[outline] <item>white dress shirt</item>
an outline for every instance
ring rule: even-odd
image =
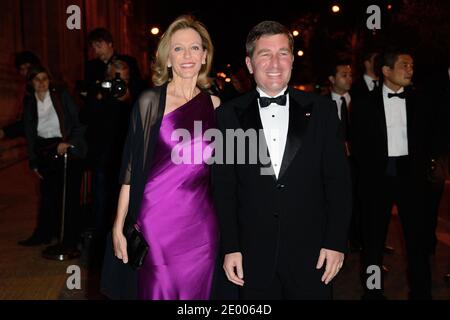
[[[45,95],[44,101],[42,101],[38,98],[37,94],[35,94],[37,102],[38,121],[37,132],[39,137],[46,138],[62,137],[61,133],[59,120],[55,109],[52,102],[49,91],[47,91]]]
[[[278,177],[284,153],[287,137],[289,121],[289,95],[287,94],[287,101],[285,106],[282,106],[272,103],[268,106],[262,109],[258,99],[259,111],[264,133],[267,144],[273,169],[277,179]],[[257,89],[261,97],[271,97],[258,88]],[[273,97],[281,95],[286,91],[287,87],[278,94]]]
[[[349,93],[348,92],[343,95],[340,95],[332,91],[331,94],[332,99],[336,102],[337,106],[337,110],[339,119],[341,119],[342,102],[341,98],[344,97],[347,105],[347,109],[350,104],[351,100],[351,97]],[[348,110],[347,111],[348,113]]]
[[[378,80],[374,79],[368,75],[364,73],[363,78],[366,84],[369,89],[369,91],[373,91],[375,87],[375,85],[373,81],[375,80],[378,85]]]
[[[406,100],[398,97],[394,97],[388,98],[388,93],[396,93],[387,87],[386,85],[383,85],[383,99],[387,130],[388,150],[388,157],[395,157],[408,155],[407,121],[406,104]],[[401,93],[405,90],[402,87],[397,93]]]

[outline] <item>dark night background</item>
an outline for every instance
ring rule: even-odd
[[[175,1],[161,0],[157,1],[133,0],[8,0],[2,2],[4,9],[0,13],[0,24],[2,31],[0,38],[0,97],[4,103],[0,113],[0,125],[8,122],[16,116],[14,93],[20,81],[13,64],[14,53],[23,50],[30,50],[36,53],[53,74],[55,79],[64,83],[74,92],[77,80],[83,79],[85,60],[92,56],[86,42],[87,33],[95,27],[106,27],[113,34],[116,51],[134,56],[138,61],[142,73],[150,85],[150,66],[159,36],[175,18],[182,14],[193,14],[207,26],[215,46],[215,56],[212,77],[219,71],[229,74],[228,63],[233,68],[243,64],[245,56],[245,39],[251,27],[264,19],[276,20],[284,24],[291,30],[300,30],[300,35],[295,38],[295,53],[299,50],[305,51],[302,57],[296,56],[292,78],[292,85],[304,85],[309,89],[317,85],[324,85],[328,63],[336,57],[344,56],[352,60],[356,76],[359,76],[360,58],[363,50],[372,46],[382,48],[391,42],[412,48],[415,59],[415,82],[426,81],[428,73],[448,62],[450,55],[450,3],[445,0],[393,0],[371,1],[318,0],[290,1],[278,0],[269,4],[261,1]],[[365,9],[372,4],[377,4],[381,10],[381,29],[374,32],[366,27],[367,14]],[[67,15],[66,10],[69,5],[80,6],[82,21],[80,30],[67,30],[66,25]],[[153,36],[149,31],[154,25],[162,30],[158,36]],[[333,5],[339,5],[340,11],[334,14],[331,9]]]

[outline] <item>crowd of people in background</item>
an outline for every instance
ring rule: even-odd
[[[386,241],[392,209],[396,205],[403,231],[407,255],[410,299],[432,299],[430,256],[436,253],[438,211],[449,169],[450,127],[450,63],[442,70],[434,70],[432,79],[414,79],[414,57],[408,49],[387,47],[367,49],[359,60],[365,72],[357,75],[350,60],[338,59],[329,62],[325,98],[333,101],[340,128],[338,133],[343,139],[352,181],[352,216],[348,236],[348,249],[352,252],[361,252],[361,282],[365,284],[367,277],[366,268],[371,265],[383,267],[382,280],[388,270],[383,264],[383,255],[392,251]],[[119,176],[133,106],[137,103],[142,92],[152,86],[143,81],[136,58],[115,51],[113,36],[105,28],[96,28],[89,33],[87,41],[96,58],[86,62],[85,78],[75,92],[82,99],[75,99],[52,79],[50,72],[31,51],[16,53],[15,66],[22,80],[19,90],[17,104],[18,115],[16,121],[0,129],[0,139],[26,138],[30,167],[40,180],[40,206],[35,230],[29,238],[18,242],[23,246],[50,244],[58,235],[61,222],[58,213],[61,207],[62,159],[66,153],[69,159],[67,197],[64,244],[75,250],[80,244],[82,235],[88,231],[92,234],[90,257],[92,268],[100,270],[105,252],[107,234],[113,226],[121,187]],[[254,90],[255,82],[244,62],[228,68],[230,82],[225,82],[223,77],[212,74],[213,82],[205,91],[218,96],[223,104]],[[90,184],[89,220],[82,220],[80,214],[80,191],[82,178]],[[126,91],[118,96],[102,84],[106,82],[113,83],[120,78],[125,84]],[[366,290],[363,299],[385,299],[383,281],[379,290]],[[152,297],[151,292],[141,291],[141,297]],[[178,81],[178,75],[173,72],[172,77]],[[82,105],[77,105],[75,101],[82,101]]]

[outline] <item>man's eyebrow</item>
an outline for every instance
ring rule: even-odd
[[[260,49],[255,53],[258,54],[266,52],[270,52],[270,50],[266,48],[261,48],[263,49]]]

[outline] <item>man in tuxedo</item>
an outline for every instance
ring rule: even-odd
[[[379,56],[379,67],[382,75],[383,85],[378,89],[373,91],[365,98],[354,101],[352,109],[352,138],[352,153],[356,160],[360,177],[358,187],[362,203],[363,246],[362,257],[362,284],[365,290],[364,299],[384,299],[383,273],[381,273],[381,286],[369,286],[368,279],[372,274],[366,269],[372,265],[382,267],[383,250],[393,203],[397,205],[405,240],[408,262],[408,273],[410,289],[409,299],[431,299],[431,274],[425,237],[427,229],[425,221],[424,198],[427,172],[429,164],[429,112],[425,111],[426,104],[416,92],[408,87],[411,83],[413,72],[413,57],[406,51],[391,48]]]
[[[351,105],[351,98],[350,91],[352,87],[353,79],[353,75],[350,61],[342,60],[336,60],[331,65],[328,74],[328,79],[330,83],[330,92],[329,97],[336,103],[336,109],[344,134],[347,158],[348,158],[351,171],[353,200],[352,212],[352,216],[349,233],[349,246],[351,251],[359,251],[361,247],[361,229],[360,206],[360,202],[356,193],[357,175],[357,169],[351,154],[349,112]]]
[[[257,85],[256,89],[225,104],[217,110],[218,125],[224,136],[224,163],[213,166],[213,192],[220,223],[222,249],[225,254],[223,265],[228,280],[240,287],[240,299],[331,299],[331,282],[341,268],[347,244],[347,233],[351,212],[351,180],[345,153],[344,139],[334,104],[330,100],[311,93],[302,92],[288,86],[293,63],[293,37],[285,26],[273,21],[264,21],[255,26],[248,35],[246,45],[246,64]],[[250,136],[253,131],[258,140],[240,139],[244,133]],[[257,161],[249,159],[258,154]]]
[[[362,63],[364,70],[364,74],[353,82],[350,92],[350,95],[355,99],[365,99],[369,93],[379,88],[380,83],[379,74],[375,67],[375,62],[379,52],[373,48],[369,48],[362,54]],[[385,244],[384,248],[384,252],[389,254],[394,252],[396,250],[391,246]],[[388,272],[390,270],[385,266],[383,265],[384,272]],[[355,198],[359,198],[356,195]]]
[[[330,95],[331,99],[335,102],[337,109],[338,116],[344,133],[344,137],[346,145],[347,153],[349,156],[349,126],[348,111],[350,106],[351,100],[351,96],[349,92],[352,86],[353,79],[351,65],[350,67],[350,62],[342,60],[343,61],[336,61],[331,67],[329,72],[328,79],[331,85],[330,91]]]
[[[375,60],[378,54],[375,50],[368,50],[363,54],[363,58],[364,74],[354,82],[351,91],[351,95],[355,97],[366,96],[370,92],[379,87],[379,77],[376,72],[374,66]]]

